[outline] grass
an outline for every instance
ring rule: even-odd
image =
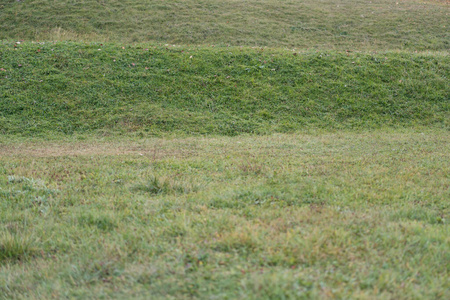
[[[9,232],[2,232],[2,236],[0,236],[0,262],[19,261],[26,260],[28,257],[33,255],[34,250],[32,245],[32,241],[27,237],[25,237],[20,234],[12,234]]]
[[[401,299],[422,298],[446,299],[449,295],[449,225],[449,143],[446,130],[423,131],[402,130],[308,135],[301,134],[204,138],[150,139],[45,143],[4,144],[0,149],[0,215],[2,236],[34,236],[32,253],[23,257],[22,241],[13,243],[15,256],[3,261],[0,270],[1,294],[7,298],[81,298],[94,295],[98,297],[179,298],[383,298]]]
[[[441,0],[408,0],[402,1],[380,0],[367,1],[357,0],[327,0],[323,1],[311,0],[296,1],[290,0],[251,0],[243,1],[229,0],[225,1],[213,0],[204,1],[186,0],[161,1],[155,0],[111,0],[105,1],[83,0],[30,0],[24,1],[9,0],[1,2],[0,11],[0,39],[13,40],[61,40],[128,43],[157,42],[173,44],[256,46],[342,50],[448,50],[450,46],[448,15],[450,11],[447,1]]]
[[[374,53],[320,51],[296,52],[273,49],[228,47],[218,48],[157,46],[149,44],[130,46],[114,44],[60,42],[56,43],[21,43],[5,42],[0,45],[1,68],[0,73],[0,132],[5,135],[50,137],[77,134],[145,136],[188,135],[236,135],[244,133],[268,134],[276,132],[289,132],[315,130],[355,130],[388,127],[416,127],[425,126],[448,128],[450,87],[447,83],[450,72],[449,56],[445,52],[427,53],[394,52]]]
[[[450,226],[450,157],[449,124],[450,117],[448,0],[369,1],[331,0],[277,1],[225,1],[9,0],[0,2],[0,299],[83,299],[87,298],[198,299],[450,299]]]

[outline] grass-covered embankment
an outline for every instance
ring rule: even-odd
[[[105,1],[93,0],[29,0],[23,1],[8,0],[0,2],[0,40],[61,40],[132,43],[139,42],[158,42],[178,44],[288,47],[351,50],[446,50],[450,48],[449,22],[448,17],[450,10],[446,0],[409,0],[405,1],[377,0],[370,1],[362,0],[304,0],[300,1],[284,0],[210,0],[206,1],[190,0],[173,0],[169,1],[153,0],[109,0]]]
[[[145,45],[131,46],[119,44],[79,43],[21,43],[5,42],[0,45],[0,132],[4,135],[46,136],[65,134],[137,134],[141,135],[182,134],[207,134],[234,135],[242,133],[267,133],[314,129],[371,129],[385,126],[404,127],[424,126],[448,127],[450,89],[447,81],[450,74],[450,57],[444,53],[416,53],[402,52],[362,53],[323,51],[295,52],[284,50],[253,48],[206,48]]]

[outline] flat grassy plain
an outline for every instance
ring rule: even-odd
[[[437,130],[423,132],[394,130],[361,133],[301,134],[204,138],[150,139],[107,141],[23,143],[5,143],[0,148],[0,186],[2,231],[0,237],[0,293],[5,298],[122,298],[198,298],[299,299],[322,298],[445,299],[449,297],[449,189],[450,159],[448,132]]]
[[[190,1],[0,0],[0,299],[129,299],[450,299],[450,102],[449,1],[432,0],[390,1],[311,0],[299,1]]]

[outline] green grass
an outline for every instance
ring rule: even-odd
[[[0,39],[12,40],[64,40],[131,43],[140,42],[158,42],[174,44],[230,45],[308,48],[351,50],[446,50],[450,48],[449,22],[448,17],[450,10],[447,2],[443,0],[408,0],[404,1],[382,0],[365,1],[361,0],[305,0],[301,1],[287,0],[249,0],[245,1],[233,0],[210,0],[206,1],[188,0],[173,0],[169,1],[151,0],[107,0],[103,1],[91,0],[29,0],[23,1],[7,0],[0,3]]]
[[[155,136],[175,134],[191,135],[196,134],[235,135],[245,133],[266,134],[276,132],[292,132],[300,130],[354,130],[387,127],[412,127],[425,126],[449,128],[450,87],[447,82],[450,74],[450,58],[446,52],[426,53],[393,52],[373,53],[321,51],[299,52],[271,49],[229,47],[213,48],[155,46],[151,44],[134,45],[60,42],[56,43],[21,43],[5,42],[0,45],[1,68],[0,73],[0,133],[7,135],[37,136],[46,137],[77,134]]]
[[[1,247],[0,294],[7,298],[83,298],[88,297],[123,298],[200,298],[299,299],[322,298],[445,299],[449,297],[449,185],[450,163],[448,131],[436,130],[421,132],[404,130],[306,135],[301,134],[237,137],[132,140],[7,144],[0,147],[0,237],[28,236],[27,244],[16,240],[11,246],[13,254],[6,258]]]
[[[380,0],[228,1],[9,0],[0,2],[0,299],[129,299],[450,299],[450,150],[450,74],[448,0]]]

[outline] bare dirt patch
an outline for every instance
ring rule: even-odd
[[[171,147],[166,147],[164,142],[156,142],[144,145],[140,145],[131,143],[81,143],[59,144],[55,143],[41,144],[26,144],[0,145],[0,157],[19,157],[23,156],[40,157],[80,156],[106,156],[129,155],[140,155],[160,159],[168,157],[182,157],[186,155],[194,155],[192,149],[179,149]]]

